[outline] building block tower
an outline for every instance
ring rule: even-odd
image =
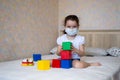
[[[61,68],[65,68],[68,69],[72,67],[72,54],[71,56],[72,43],[70,42],[64,42],[63,41],[62,46],[63,51],[60,52],[61,60]]]

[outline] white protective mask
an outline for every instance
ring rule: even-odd
[[[72,28],[74,29],[69,28],[65,28],[65,31],[68,35],[73,36],[77,34],[78,32],[78,28]]]

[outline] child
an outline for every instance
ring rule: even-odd
[[[85,68],[89,66],[99,66],[102,64],[95,62],[97,63],[88,63],[80,60],[80,56],[84,56],[85,55],[84,48],[85,40],[83,36],[77,35],[77,34],[79,30],[79,20],[77,16],[75,15],[69,15],[65,18],[64,23],[65,28],[64,32],[65,34],[59,37],[58,36],[57,42],[58,46],[57,50],[58,56],[59,54],[62,50],[62,42],[69,42],[67,41],[72,42],[72,59],[73,57],[72,66],[75,68]],[[77,59],[74,58],[78,57],[77,58]]]

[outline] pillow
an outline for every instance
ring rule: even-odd
[[[106,56],[107,54],[107,53],[104,49],[100,48],[87,47],[85,47],[85,54],[89,56]]]
[[[85,47],[85,54],[91,56],[103,56],[107,55],[107,53],[104,49],[100,48],[95,48],[89,47]],[[50,50],[50,54],[56,54],[57,52],[57,46],[55,47],[54,48]]]
[[[112,47],[112,48],[106,50],[108,51],[106,51],[109,55],[113,56],[117,57],[115,56],[120,56],[120,48],[116,47]]]

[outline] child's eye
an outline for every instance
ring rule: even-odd
[[[69,28],[72,26],[67,26]]]
[[[76,28],[78,26],[73,26],[73,28]]]

